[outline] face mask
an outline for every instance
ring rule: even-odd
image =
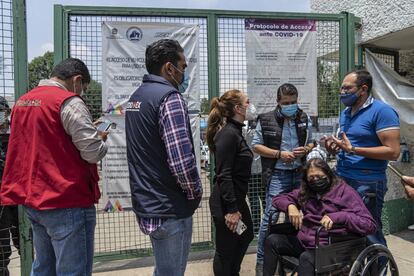
[[[246,112],[245,119],[249,121],[252,121],[256,119],[257,117],[257,111],[254,105],[253,104],[249,104],[249,105],[246,110]]]
[[[358,92],[353,93],[345,92],[347,93],[340,94],[340,99],[343,104],[348,107],[350,107],[354,105],[358,99],[359,97],[357,93]]]
[[[177,67],[172,64],[173,67],[178,71],[183,74],[183,78],[182,78],[181,82],[176,81],[174,77],[171,75],[173,79],[177,84],[178,85],[178,89],[179,93],[184,93],[187,89],[189,85],[190,77],[189,77],[187,72],[185,71],[183,72],[177,68]]]
[[[296,104],[292,104],[290,105],[281,105],[281,112],[284,116],[289,117],[291,117],[296,114],[296,113],[298,109],[298,105]]]
[[[326,177],[318,179],[317,179],[310,181],[308,181],[308,187],[313,191],[316,193],[322,194],[328,191],[330,187],[330,183],[328,178]]]

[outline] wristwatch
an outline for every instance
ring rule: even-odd
[[[355,155],[355,148],[356,147],[352,146],[350,151],[349,154],[354,155]]]

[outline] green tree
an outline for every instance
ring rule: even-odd
[[[50,75],[53,68],[54,59],[54,55],[53,52],[47,52],[42,56],[40,56],[35,58],[28,64],[29,78],[29,89],[32,89],[37,86],[40,80],[43,79],[48,79]]]
[[[318,97],[318,113],[320,118],[325,118],[336,117],[339,115],[340,105],[338,94],[340,85],[339,72],[339,63],[334,61],[320,59],[319,57],[317,65],[317,75]]]

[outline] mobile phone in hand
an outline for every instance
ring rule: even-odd
[[[97,128],[98,131],[100,132],[104,132],[109,131],[107,130],[111,127],[112,123],[110,122],[104,122],[100,124],[99,125]]]
[[[236,229],[236,233],[239,235],[241,235],[247,228],[247,226],[243,223],[241,219],[239,219]]]

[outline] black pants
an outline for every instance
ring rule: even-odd
[[[239,204],[239,210],[242,215],[242,220],[247,227],[247,228],[241,235],[231,232],[225,224],[224,218],[213,217],[216,233],[215,240],[216,248],[213,265],[214,275],[217,276],[238,276],[243,258],[249,245],[253,238],[253,226],[249,209],[246,202]]]
[[[248,184],[248,198],[250,205],[253,224],[253,229],[254,235],[258,234],[260,227],[261,219],[261,215],[264,211],[262,213],[260,203],[261,203],[264,209],[266,204],[265,199],[265,188],[262,183],[261,178],[261,174],[252,174]]]
[[[10,258],[12,251],[11,249],[10,238],[17,250],[19,250],[19,241],[18,218],[18,206],[0,206],[0,276],[8,276],[9,272],[7,267],[10,262]]]
[[[315,275],[314,271],[315,267],[314,263],[315,259],[314,255],[314,251],[310,250],[305,250],[300,243],[296,236],[292,236],[276,234],[272,234],[267,237],[265,243],[263,272],[263,276],[274,276],[277,268],[279,260],[279,256],[290,256],[294,257],[299,258],[298,276],[311,276]],[[279,275],[285,275],[280,272],[279,270]]]

